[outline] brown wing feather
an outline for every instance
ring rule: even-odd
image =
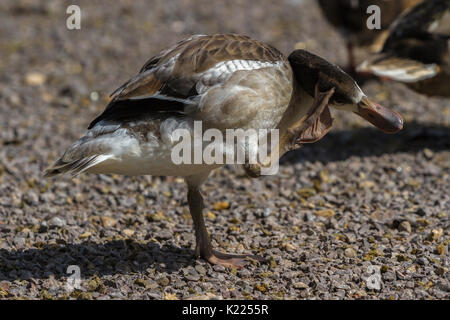
[[[271,46],[242,35],[232,34],[218,34],[207,36],[195,36],[184,40],[148,60],[141,69],[138,75],[129,80],[112,94],[112,100],[103,113],[91,123],[90,128],[103,119],[103,115],[113,116],[112,110],[119,112],[133,104],[132,99],[148,97],[148,109],[151,113],[152,105],[157,98],[151,96],[159,94],[170,100],[171,98],[178,103],[175,107],[179,111],[180,99],[188,99],[197,94],[195,88],[201,74],[221,62],[233,60],[251,60],[265,62],[274,62],[286,59],[281,52]],[[139,103],[139,110],[142,110],[142,103]],[[170,104],[165,103],[166,107],[170,109]],[[164,105],[157,101],[159,107]],[[130,103],[122,103],[127,100]]]
[[[180,77],[185,78],[195,74],[201,73],[211,68],[221,62],[233,60],[251,60],[265,62],[275,62],[284,59],[283,55],[281,52],[267,44],[254,40],[246,36],[234,34],[219,34],[208,36],[202,36],[191,41],[183,43],[179,48],[171,53],[173,55],[179,54],[172,74],[176,78]]]
[[[186,40],[181,41],[171,48],[148,60],[143,67],[138,75],[127,82],[115,92],[114,98],[119,99],[142,95],[146,93],[153,94],[162,87],[168,87],[174,92],[187,95],[197,80],[198,74],[204,72],[219,63],[224,61],[235,60],[255,60],[263,62],[275,62],[285,59],[282,53],[273,47],[245,36],[233,34],[217,34],[208,36],[194,36]]]
[[[144,96],[151,96],[155,94],[162,88],[163,84],[161,80],[156,78],[154,74],[150,74],[143,77],[137,81],[135,81],[127,85],[120,94],[120,99],[127,99],[135,97]]]

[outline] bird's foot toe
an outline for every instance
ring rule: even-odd
[[[217,251],[213,251],[213,253],[208,257],[205,258],[209,263],[219,265],[230,268],[235,268],[239,269],[251,262],[254,261],[262,263],[267,261],[262,257],[250,254],[238,255],[222,253]]]

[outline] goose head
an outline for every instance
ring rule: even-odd
[[[288,58],[291,65],[298,85],[312,97],[314,97],[316,84],[321,92],[334,88],[335,92],[329,101],[329,105],[335,109],[352,112],[360,116],[373,125],[387,133],[395,133],[399,131],[403,128],[403,119],[398,113],[382,106],[370,100],[358,85],[354,79],[337,66],[316,55],[304,50],[296,50]]]

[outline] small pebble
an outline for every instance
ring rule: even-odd
[[[349,258],[353,258],[356,257],[357,253],[356,252],[353,248],[346,248],[344,251],[345,256]]]
[[[48,221],[48,225],[51,227],[62,227],[66,224],[65,220],[59,217],[54,217]]]
[[[123,230],[122,231],[122,232],[125,236],[130,237],[132,237],[134,235],[135,231],[130,229],[125,229]]]
[[[398,228],[399,231],[404,231],[408,233],[411,233],[411,226],[409,222],[408,221],[405,221],[401,222]]]
[[[302,282],[297,282],[293,284],[293,287],[297,289],[306,289],[310,287],[306,284]]]
[[[47,77],[43,74],[38,72],[29,72],[31,73],[27,73],[25,77],[25,82],[27,85],[34,86],[38,86],[43,85],[46,81]]]

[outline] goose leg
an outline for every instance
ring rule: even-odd
[[[248,263],[247,257],[261,262],[265,259],[252,255],[236,255],[223,253],[213,250],[205,224],[203,216],[203,207],[204,209],[203,199],[198,186],[188,185],[188,200],[190,211],[194,223],[196,238],[196,255],[201,257],[212,264],[218,264],[226,267],[241,268]]]

